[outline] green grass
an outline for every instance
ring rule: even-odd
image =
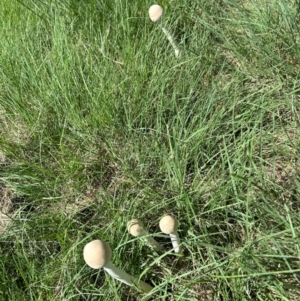
[[[122,269],[155,285],[153,300],[213,300],[217,301],[271,300],[300,300],[300,205],[299,201],[300,99],[299,71],[300,51],[299,3],[295,1],[234,0],[230,1],[160,1],[165,10],[164,22],[179,44],[181,56],[176,58],[171,46],[158,25],[149,20],[147,11],[152,2],[115,0],[111,1],[58,1],[4,0],[0,8],[0,37],[0,208],[12,220],[0,235],[0,300],[141,300],[142,294],[85,265],[82,254],[84,245],[94,239],[104,239],[113,248],[113,262]],[[159,233],[158,222],[163,213],[173,214],[179,221],[184,254],[182,268],[176,267],[173,253],[156,254],[126,232],[126,223],[133,218],[140,218],[161,243],[170,249],[169,238]]]

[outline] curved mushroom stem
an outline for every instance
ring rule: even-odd
[[[129,275],[115,266],[115,265],[110,262],[103,267],[103,268],[111,277],[130,286],[136,286],[141,289],[144,293],[146,293],[150,292],[153,288],[152,286],[141,280],[139,280],[134,277],[130,275]]]
[[[167,37],[174,50],[176,58],[177,57],[179,57],[180,52],[175,41],[174,40],[172,36],[166,28],[162,26],[162,30]]]
[[[163,251],[164,249],[161,245],[146,232],[143,236],[147,242],[155,251],[160,252],[158,251]]]
[[[133,280],[132,282],[132,277],[123,271],[116,267],[113,263],[109,262],[103,267],[103,268],[110,276],[117,280],[126,284],[130,286],[134,285]]]

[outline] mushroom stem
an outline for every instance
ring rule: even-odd
[[[110,276],[117,280],[126,284],[130,286],[134,285],[133,284],[132,278],[128,274],[116,267],[113,263],[109,262],[103,266],[103,268]]]
[[[130,286],[136,286],[141,289],[144,293],[146,293],[150,292],[153,288],[152,286],[141,280],[139,280],[116,267],[113,263],[109,262],[103,268],[111,277]]]
[[[116,267],[111,261],[112,253],[110,246],[106,242],[99,240],[94,240],[84,246],[83,256],[86,263],[88,265],[92,268],[97,269],[103,268],[110,276],[130,286],[136,286],[141,289],[145,293],[149,292],[154,288],[148,284],[141,280],[139,280]]]
[[[144,229],[144,225],[143,224],[140,220],[136,219],[133,219],[127,223],[127,227],[128,231],[132,236],[137,237],[141,237],[156,251],[163,251],[164,249],[157,241],[150,236],[148,232]]]
[[[167,37],[174,50],[176,58],[177,57],[178,57],[180,53],[175,41],[174,40],[172,36],[169,32],[165,27],[162,27],[162,30]]]
[[[163,249],[163,247],[154,239],[150,236],[149,235],[146,231],[143,235],[144,238],[151,247],[156,251],[162,251]]]
[[[175,253],[181,253],[182,251],[180,244],[180,240],[179,236],[177,232],[178,226],[178,221],[173,217],[169,215],[167,215],[162,217],[159,223],[159,226],[162,232],[166,234],[170,235],[171,240]]]
[[[170,233],[171,242],[173,246],[175,253],[181,253],[180,240],[178,233],[175,231],[176,232]]]
[[[156,4],[154,5],[152,5],[149,9],[149,16],[151,20],[151,21],[156,22],[159,20],[161,20],[163,15],[163,8],[160,6]],[[174,50],[176,58],[177,57],[178,57],[180,53],[180,52],[174,39],[168,30],[163,26],[162,25],[162,30],[168,39]]]

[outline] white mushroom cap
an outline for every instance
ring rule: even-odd
[[[162,217],[159,223],[159,226],[162,232],[166,234],[171,234],[177,231],[178,227],[178,221],[173,217],[169,215],[165,215],[167,216]]]
[[[112,255],[112,251],[110,247],[106,242],[99,240],[94,240],[85,245],[83,252],[83,256],[86,263],[90,267],[95,269],[99,269],[103,267],[108,263],[110,262]]]
[[[163,13],[163,8],[160,6],[156,4],[154,5],[152,5],[149,9],[149,16],[151,20],[151,21],[155,22],[159,20],[162,17]]]
[[[143,224],[140,220],[136,219],[133,219],[127,223],[127,227],[128,231],[132,236],[137,237],[144,234],[145,233],[144,229],[144,225]]]

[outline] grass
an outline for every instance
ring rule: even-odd
[[[0,300],[139,300],[144,297],[137,291],[111,279],[103,271],[92,270],[85,265],[82,255],[84,245],[93,239],[104,239],[113,248],[113,262],[122,269],[155,285],[153,300],[238,300],[300,300],[299,281],[300,231],[299,202],[300,92],[299,85],[300,33],[298,1],[280,1],[273,2],[257,0],[159,2],[165,9],[165,21],[169,30],[174,34],[181,50],[181,58],[175,58],[173,50],[159,26],[149,21],[147,11],[152,1],[56,1],[4,0],[0,8],[0,18],[3,24],[0,29],[0,208],[2,212],[0,242]],[[163,213],[175,214],[179,222],[184,255],[182,267],[176,267],[173,253],[157,254],[126,233],[126,222],[133,218],[140,218],[161,243],[170,248],[169,239],[159,233],[158,222]]]

